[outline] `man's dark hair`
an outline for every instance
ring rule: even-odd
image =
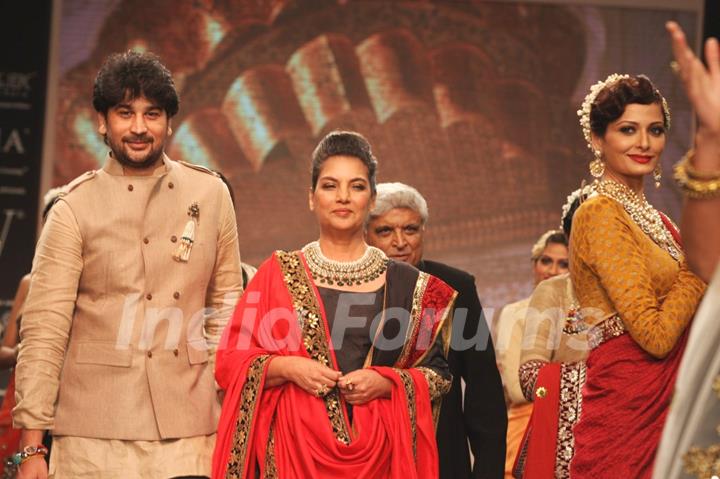
[[[371,147],[367,139],[359,133],[347,131],[333,131],[324,137],[317,146],[313,152],[312,157],[312,190],[315,191],[322,165],[329,157],[336,156],[348,156],[357,158],[362,161],[368,170],[368,178],[372,194],[376,195],[376,181],[377,161],[372,152]]]
[[[173,117],[179,110],[179,98],[170,71],[162,64],[157,56],[151,53],[142,53],[134,51],[128,51],[124,53],[115,53],[108,57],[96,76],[93,89],[93,106],[97,112],[107,114],[108,110],[126,100],[131,100],[143,96],[155,103],[164,110],[169,118]]]

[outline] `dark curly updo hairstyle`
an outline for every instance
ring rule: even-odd
[[[312,177],[311,181],[312,191],[315,191],[322,165],[329,157],[336,156],[349,156],[357,158],[368,168],[368,178],[372,195],[376,195],[376,183],[377,161],[372,152],[370,144],[366,138],[357,132],[347,131],[333,131],[325,136],[316,147],[312,155],[312,167],[311,171]]]
[[[143,53],[135,51],[128,51],[124,53],[116,53],[109,56],[104,63],[96,76],[93,89],[93,106],[96,111],[106,115],[109,109],[126,100],[131,100],[143,96],[152,101],[164,110],[169,118],[173,117],[179,110],[179,98],[170,71],[162,64],[157,56],[151,53]]]
[[[649,78],[644,75],[638,75],[620,79],[600,91],[592,105],[589,117],[591,131],[599,137],[604,137],[609,124],[621,117],[629,104],[641,104],[645,105],[658,104],[663,112],[664,127],[669,130],[670,122],[669,113],[665,108],[662,95],[655,87]]]

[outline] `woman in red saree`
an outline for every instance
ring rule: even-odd
[[[590,171],[599,179],[594,186],[597,193],[582,204],[573,218],[570,266],[572,282],[587,326],[590,351],[586,365],[586,381],[582,391],[582,412],[574,429],[575,451],[569,474],[574,479],[605,477],[649,478],[671,397],[679,361],[685,345],[687,329],[705,289],[705,283],[689,271],[681,249],[679,236],[671,222],[648,203],[644,196],[643,179],[651,173],[660,185],[659,159],[665,145],[669,116],[665,100],[645,76],[613,75],[592,88],[579,113],[588,145],[597,154]]]
[[[333,478],[337,477],[405,479],[438,477],[433,411],[451,384],[445,356],[448,345],[449,317],[456,292],[445,283],[406,264],[389,261],[381,251],[364,244],[363,227],[374,197],[376,163],[366,139],[356,133],[334,132],[324,138],[314,152],[310,205],[320,225],[320,239],[295,252],[276,252],[260,268],[243,295],[217,352],[216,377],[225,394],[213,464],[213,478]]]

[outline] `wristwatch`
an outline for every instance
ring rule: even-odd
[[[7,466],[17,466],[21,464],[31,457],[36,455],[40,455],[44,456],[48,454],[48,449],[43,445],[28,445],[21,451],[14,454],[7,458],[6,463]]]

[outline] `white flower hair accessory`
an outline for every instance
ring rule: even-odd
[[[574,202],[579,199],[581,203],[592,195],[595,191],[593,183],[587,185],[583,185],[568,195],[566,202],[562,207],[562,211],[560,225],[560,229],[563,229],[563,224]]]
[[[531,247],[531,260],[536,261],[542,254],[547,245],[548,238],[555,234],[561,234],[563,233],[562,229],[551,229],[542,234],[535,244]]]
[[[613,73],[604,80],[592,85],[579,110],[577,110],[577,114],[580,118],[579,122],[582,128],[583,134],[589,149],[593,151],[591,132],[590,117],[592,106],[600,92],[620,80],[630,78],[630,75],[624,74]],[[670,113],[668,105],[664,97],[656,90],[655,91],[661,99],[663,114],[666,128],[670,129]]]

